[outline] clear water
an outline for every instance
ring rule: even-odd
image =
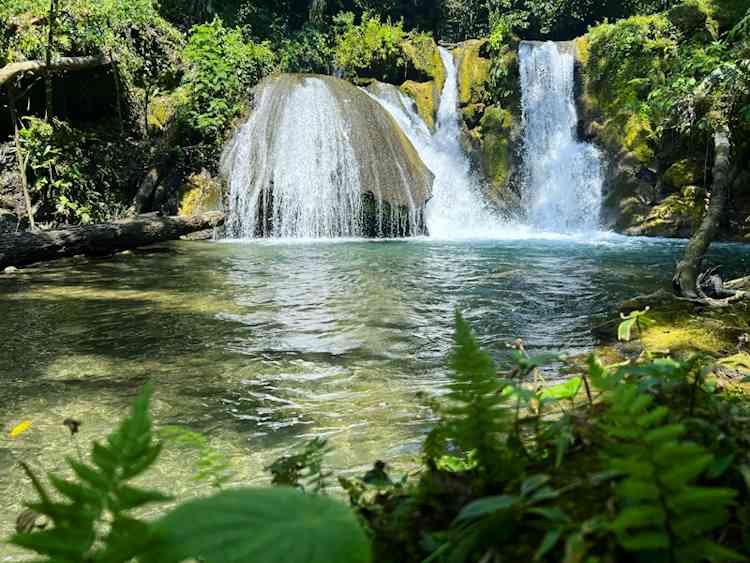
[[[584,353],[596,343],[591,330],[620,299],[667,284],[682,247],[681,242],[603,237],[599,239],[519,240],[460,242],[420,240],[381,242],[349,241],[304,244],[272,243],[177,243],[108,260],[66,260],[29,269],[12,276],[0,276],[0,358],[0,417],[4,428],[0,444],[0,537],[9,534],[24,499],[34,496],[17,463],[23,459],[44,470],[61,469],[63,456],[76,454],[62,421],[69,416],[82,420],[81,446],[106,434],[125,412],[136,391],[148,380],[156,385],[154,412],[156,424],[181,424],[206,434],[212,445],[228,453],[237,483],[267,483],[264,467],[299,441],[315,435],[327,435],[335,449],[330,462],[338,472],[358,472],[378,458],[391,463],[398,472],[409,470],[431,423],[430,412],[416,393],[441,394],[446,382],[445,356],[450,351],[454,308],[460,308],[477,329],[482,344],[502,362],[508,342],[521,336],[532,351],[553,350]],[[207,491],[209,485],[191,482],[193,453],[166,447],[161,465],[146,480],[184,497]],[[729,265],[726,275],[748,270],[748,247],[727,245],[716,248],[713,259]],[[14,442],[6,432],[22,419],[32,420],[32,429]]]
[[[593,145],[577,141],[576,134],[578,117],[574,98],[575,82],[573,44],[547,42],[542,44],[522,43],[519,50],[522,98],[524,141],[524,192],[528,223],[535,229],[557,232],[571,232],[594,231],[598,228],[602,196],[603,172],[600,152]]]

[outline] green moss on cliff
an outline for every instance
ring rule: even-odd
[[[705,193],[702,189],[694,186],[687,186],[681,192],[670,195],[651,208],[648,214],[642,222],[630,228],[628,234],[643,236],[689,237],[699,223],[702,216]]]
[[[645,104],[655,81],[664,76],[671,56],[677,46],[678,32],[665,15],[633,17],[613,24],[603,24],[592,29],[587,38],[577,43],[577,50],[586,78],[586,95],[584,99],[587,113],[600,123],[600,141],[617,153],[624,148],[644,165],[654,159],[654,130]]]
[[[424,35],[418,35],[402,43],[403,52],[412,66],[432,80],[424,82],[419,82],[412,80],[408,80],[401,85],[401,91],[414,100],[420,115],[430,129],[434,129],[440,97],[445,81],[445,71],[437,44],[431,37]]]
[[[703,164],[689,159],[681,159],[670,166],[662,177],[663,183],[667,186],[676,189],[680,189],[688,186],[702,184],[703,180],[705,174]]]
[[[439,97],[436,91],[436,86],[434,82],[419,83],[412,81],[407,81],[400,88],[401,92],[413,99],[416,105],[419,114],[430,129],[434,129]]]
[[[400,44],[405,56],[411,66],[431,79],[435,84],[440,92],[445,84],[445,71],[438,47],[433,38],[428,35],[422,34],[411,36]]]
[[[509,178],[512,158],[510,141],[513,122],[513,117],[510,111],[497,107],[490,107],[485,112],[481,122],[481,150],[482,162],[485,172],[493,187],[496,196],[503,195],[497,192],[505,187]]]
[[[464,105],[483,101],[489,77],[491,61],[481,55],[481,51],[487,40],[471,40],[463,43],[454,51],[458,68],[458,78],[459,104]]]

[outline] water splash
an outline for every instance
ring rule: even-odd
[[[603,178],[600,152],[592,145],[576,140],[577,116],[574,94],[575,86],[573,44],[547,42],[542,44],[523,42],[519,51],[521,79],[524,141],[524,162],[525,204],[530,225],[537,229],[564,233],[594,231],[599,227]]]

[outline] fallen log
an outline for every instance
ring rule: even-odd
[[[63,57],[53,61],[48,66],[45,61],[35,60],[12,63],[0,68],[0,86],[4,85],[7,81],[19,74],[44,72],[48,70],[53,71],[74,71],[90,69],[111,64],[111,62],[108,58],[101,56],[85,56],[83,57]]]
[[[60,230],[34,233],[28,232],[0,235],[0,270],[12,266],[22,266],[44,261],[79,255],[100,256],[175,239],[188,234],[218,227],[224,223],[224,214],[218,210],[198,215],[185,217],[141,216],[131,219],[101,224],[83,226]]]

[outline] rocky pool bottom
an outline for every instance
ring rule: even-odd
[[[509,342],[522,337],[529,352],[560,351],[578,355],[594,348],[617,303],[668,285],[673,268],[684,242],[596,235],[588,237],[466,242],[434,241],[349,241],[318,243],[175,243],[102,260],[74,259],[42,265],[0,278],[0,371],[3,375],[0,398],[4,431],[0,443],[0,535],[7,538],[24,501],[34,496],[17,462],[23,460],[43,471],[64,470],[64,458],[105,435],[122,418],[138,389],[147,381],[155,382],[154,418],[157,426],[178,425],[205,434],[210,448],[226,455],[232,474],[230,483],[268,484],[267,465],[305,439],[326,436],[334,449],[329,461],[336,473],[360,473],[378,458],[387,461],[397,473],[409,471],[433,417],[424,396],[440,394],[447,381],[445,358],[452,344],[453,312],[458,307],[474,326],[483,345],[502,363]],[[144,480],[182,498],[206,492],[211,482],[194,480],[201,451],[168,442],[159,464]],[[716,245],[710,262],[722,265],[725,278],[749,272],[750,246]],[[654,346],[675,346],[675,338],[699,341],[703,325],[682,320],[682,330],[664,332]],[[31,429],[13,441],[7,432],[22,419],[32,421]],[[76,442],[62,423],[68,416],[83,422]],[[11,560],[20,553],[4,546],[0,552]]]

